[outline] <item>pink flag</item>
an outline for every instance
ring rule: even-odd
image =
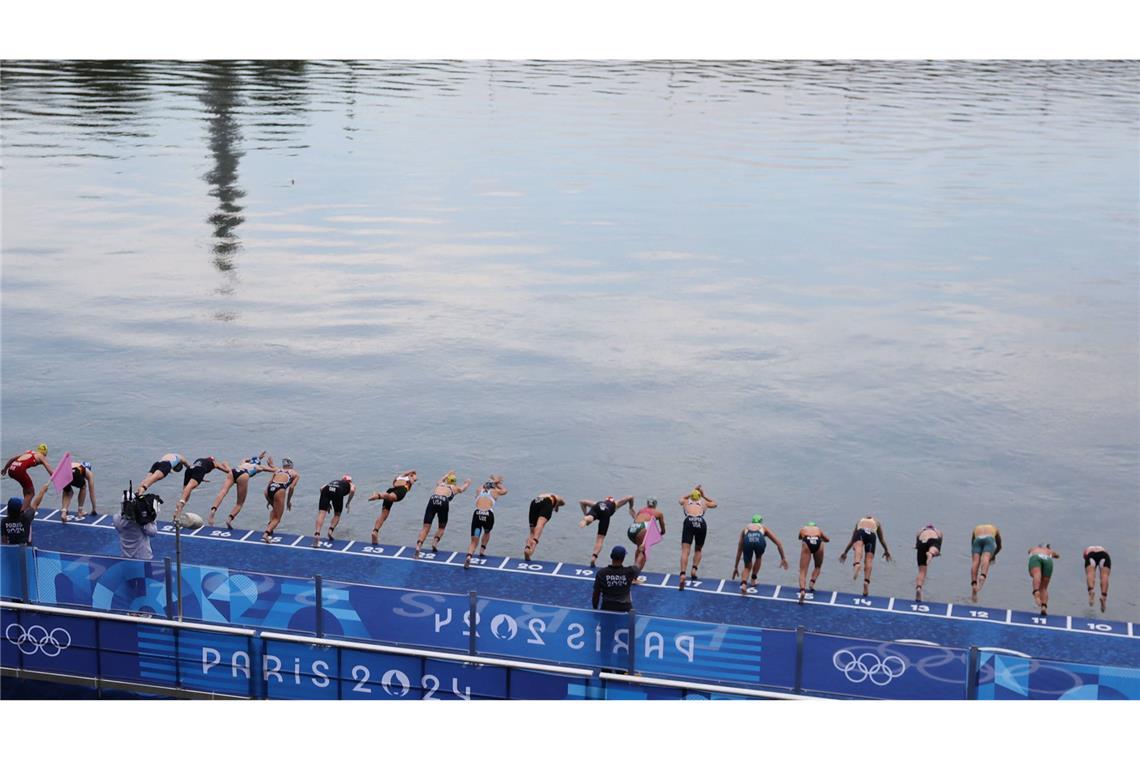
[[[66,452],[56,467],[52,476],[51,480],[57,492],[62,491],[64,487],[70,484],[72,480],[72,460],[70,452]]]
[[[658,521],[652,518],[648,523],[642,545],[645,552],[646,559],[648,560],[649,549],[654,545],[662,541],[662,536],[659,530]]]

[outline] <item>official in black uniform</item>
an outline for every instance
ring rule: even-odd
[[[614,611],[628,611],[633,609],[631,594],[632,585],[639,582],[640,570],[634,566],[622,566],[627,551],[624,546],[618,545],[611,550],[611,564],[598,572],[594,584],[592,603],[593,609],[599,609],[599,600],[601,610]]]

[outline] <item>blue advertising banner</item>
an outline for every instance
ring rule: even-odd
[[[96,621],[59,615],[6,610],[0,618],[3,628],[0,659],[6,667],[18,667],[29,670],[51,673],[88,676],[97,673]]]
[[[977,700],[1111,700],[1140,699],[1140,670],[1126,668],[1069,663],[982,652],[979,661]]]
[[[967,675],[967,651],[947,648],[885,643],[808,633],[804,637],[802,686],[805,691],[880,699],[964,699],[966,695]]]
[[[0,545],[0,597],[10,600],[23,600],[23,579],[24,547],[20,545]]]
[[[216,567],[183,565],[183,618],[209,623],[220,623],[302,633],[315,633],[316,590],[313,579],[283,577]]]
[[[630,629],[628,613],[593,611],[484,598],[479,600],[477,611],[476,650],[479,655],[511,657],[562,664],[625,670],[630,660]]]
[[[338,636],[397,644],[410,647],[422,646],[437,649],[468,651],[470,606],[469,598],[464,595],[375,587],[326,581],[323,587],[323,634],[330,636]]]
[[[165,614],[165,570],[163,562],[68,554],[57,552],[37,550],[35,554],[36,584],[32,591],[33,601],[42,604],[56,604],[116,612],[143,612],[153,614]]]

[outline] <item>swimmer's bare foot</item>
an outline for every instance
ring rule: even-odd
[[[1100,597],[1100,610],[1103,614],[1106,610],[1107,593],[1102,593]]]
[[[977,585],[977,581],[971,581],[971,602],[976,603],[978,599],[977,591],[978,593]]]
[[[589,564],[589,567],[594,568],[596,567],[596,561],[598,557],[596,553],[591,555],[591,560]]]
[[[77,513],[77,518],[81,520],[85,517],[87,513],[85,511],[81,510]]]
[[[1094,588],[1089,586],[1088,591],[1088,604],[1091,608],[1094,604],[1095,596]]]
[[[746,582],[741,580],[740,589],[741,594],[747,594],[747,590],[748,586]]]
[[[468,553],[463,564],[464,569],[468,569],[470,566],[472,558],[472,554]]]
[[[869,593],[870,580],[865,580],[863,583],[863,587],[862,596],[867,597]]]
[[[211,507],[207,521],[207,525],[212,527],[215,523],[215,519],[217,510],[217,507]]]
[[[802,605],[804,603],[805,595],[805,589],[801,587],[799,590],[797,602]]]
[[[264,532],[262,537],[262,541],[266,543],[272,543],[272,533],[269,531]]]
[[[312,545],[313,548],[318,548],[320,544],[320,533],[318,532],[314,534]]]
[[[693,565],[690,575],[690,579],[696,581],[694,580],[699,580],[697,573],[698,566]]]
[[[858,578],[860,567],[857,561],[853,566],[853,574],[852,579],[855,580]]]
[[[413,556],[415,558],[419,558],[421,551],[422,545],[422,541],[417,541],[415,545]]]
[[[68,513],[66,512],[61,512],[60,517],[61,524],[62,523],[67,523],[68,521]]]
[[[227,530],[233,530],[233,520],[235,519],[235,515],[229,514],[225,522],[225,526]]]
[[[816,579],[811,579],[809,582],[808,588],[808,592],[814,593],[815,589]]]
[[[433,541],[431,547],[431,552],[434,553],[438,553],[439,549],[438,548],[439,543],[438,539],[434,540]]]
[[[682,572],[679,577],[679,590],[684,590],[686,586],[686,574]]]
[[[378,545],[378,531],[374,529],[371,533],[371,545]]]
[[[922,602],[922,585],[917,585],[915,589],[915,602]]]

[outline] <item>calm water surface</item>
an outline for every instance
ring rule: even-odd
[[[401,468],[417,468],[428,481],[453,467],[477,480],[502,471],[512,492],[499,505],[492,552],[520,552],[530,497],[549,488],[573,500],[630,494],[660,498],[672,527],[649,568],[676,571],[677,496],[699,481],[716,499],[703,573],[728,578],[739,528],[759,511],[796,559],[798,526],[813,518],[832,536],[822,586],[858,589],[834,561],[861,514],[879,515],[900,562],[876,565],[875,593],[912,593],[914,533],[929,521],[946,531],[945,556],[932,565],[928,596],[958,602],[968,594],[968,536],[974,523],[997,522],[1007,543],[982,597],[987,604],[1030,608],[1024,549],[1046,539],[1060,552],[1051,610],[1085,613],[1082,547],[1101,542],[1116,558],[1108,617],[1138,620],[1140,529],[1140,211],[1140,65],[1133,62],[945,63],[558,62],[4,62],[2,68],[2,447],[5,458],[40,441],[94,461],[103,503],[167,451],[235,460],[262,449],[294,459],[304,479],[282,530],[311,535],[318,486],[348,471],[369,491]],[[584,562],[592,542],[575,508],[554,517],[538,556]],[[382,539],[395,544],[414,541],[429,488],[419,487],[395,510]],[[359,498],[340,534],[365,541],[376,511]],[[470,497],[456,499],[445,548],[466,544]],[[255,481],[239,526],[262,528],[264,475]],[[215,477],[194,494],[190,508],[204,515],[221,481]],[[763,580],[795,584],[768,553]],[[172,507],[180,477],[157,487]],[[608,542],[625,541],[619,518]]]

